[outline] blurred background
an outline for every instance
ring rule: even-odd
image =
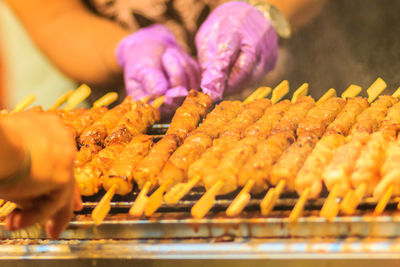
[[[311,23],[301,30],[295,33],[291,39],[281,41],[279,61],[274,72],[270,73],[262,85],[274,86],[284,79],[288,79],[293,90],[305,82],[309,82],[311,94],[317,98],[330,88],[334,88],[341,92],[352,83],[360,85],[365,89],[378,77],[382,77],[388,84],[387,94],[400,87],[400,0],[328,0],[322,11]],[[0,75],[2,83],[1,100],[7,107],[11,107],[19,100],[31,93],[37,94],[38,102],[46,107],[65,91],[77,87],[77,82],[70,80],[55,68],[38,50],[29,38],[21,25],[3,1],[0,0],[0,42],[1,52]],[[247,95],[250,91],[245,91],[241,97]]]

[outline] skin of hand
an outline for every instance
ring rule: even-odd
[[[123,39],[117,47],[116,52],[117,59],[124,72],[124,77],[127,93],[137,100],[148,95],[152,99],[165,94],[166,98],[163,105],[165,110],[178,107],[188,93],[189,89],[199,88],[200,82],[200,69],[197,63],[177,42],[174,36],[166,26],[157,24],[142,29],[134,33]]]
[[[82,206],[78,188],[73,175],[73,162],[76,151],[76,146],[72,134],[62,123],[56,115],[26,111],[0,119],[1,125],[8,141],[14,148],[21,151],[28,150],[31,158],[31,168],[30,175],[15,185],[0,189],[0,198],[16,203],[18,207],[6,219],[6,225],[9,230],[16,230],[28,227],[39,222],[46,222],[45,226],[47,235],[51,238],[57,239],[72,217],[74,210],[80,210]]]
[[[202,73],[201,88],[204,92],[209,94],[213,100],[220,100],[225,95],[230,95],[238,92],[239,89],[250,83],[259,81],[268,72],[273,69],[277,58],[278,44],[278,38],[276,33],[269,21],[265,19],[262,13],[254,7],[246,3],[240,2],[229,2],[220,6],[213,11],[200,28],[196,36],[196,45],[198,52],[198,59]]]

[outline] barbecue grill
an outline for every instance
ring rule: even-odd
[[[99,226],[95,226],[90,214],[105,192],[99,192],[96,196],[84,197],[83,210],[77,213],[58,241],[48,241],[42,228],[38,226],[15,232],[6,231],[4,223],[0,223],[0,259],[74,259],[78,258],[97,259],[286,259],[334,259],[338,257],[342,259],[366,258],[385,259],[397,259],[400,251],[400,213],[396,209],[398,198],[392,198],[388,204],[384,214],[380,216],[374,216],[373,211],[377,202],[367,197],[361,204],[353,216],[339,216],[330,222],[319,216],[319,212],[326,199],[327,193],[323,197],[307,201],[303,216],[295,223],[290,222],[288,216],[299,198],[294,194],[283,194],[277,202],[273,211],[267,217],[263,217],[258,209],[265,192],[254,196],[239,217],[228,217],[224,212],[238,192],[218,197],[212,210],[203,219],[193,219],[189,210],[203,194],[205,189],[194,189],[174,206],[163,204],[157,212],[149,217],[136,218],[129,215],[128,211],[136,198],[138,191],[126,196],[115,196],[111,204],[111,212]],[[156,124],[149,133],[157,139],[162,137],[169,125],[165,124]]]

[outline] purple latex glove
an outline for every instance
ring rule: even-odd
[[[153,99],[162,95],[166,95],[166,99],[162,108],[166,111],[172,111],[181,104],[184,98],[188,94],[188,90],[199,88],[200,82],[200,69],[196,61],[189,56],[177,42],[173,34],[164,25],[156,25],[144,28],[124,38],[119,44],[116,50],[117,59],[124,72],[124,77],[127,94],[136,99],[149,96]]]
[[[202,71],[201,87],[204,92],[209,94],[213,100],[218,100],[222,99],[223,95],[228,95],[236,93],[247,84],[258,81],[263,78],[265,74],[274,68],[277,57],[278,43],[278,38],[276,33],[271,24],[258,9],[248,4],[241,2],[230,2],[220,6],[211,13],[199,30],[196,36],[196,44],[198,52],[198,58]]]

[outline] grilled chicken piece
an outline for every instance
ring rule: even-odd
[[[105,141],[105,146],[117,143],[129,143],[132,138],[137,135],[145,133],[155,122],[159,121],[160,117],[159,111],[155,108],[148,104],[143,103],[140,101],[138,101],[132,110],[126,113],[120,120],[117,125],[113,128],[108,136]]]
[[[211,107],[212,103],[211,98],[207,95],[199,92],[195,90],[191,90],[181,106],[177,109],[171,121],[169,129],[167,131],[166,135],[177,135],[182,140],[186,139],[187,134],[194,130],[198,125],[199,121],[204,117]]]
[[[150,150],[153,143],[153,137],[146,135],[139,135],[132,138],[132,139],[129,143],[125,145],[123,149],[118,156],[117,160],[113,162],[111,167],[103,179],[103,187],[106,191],[110,189],[112,185],[117,184],[118,186],[116,194],[122,195],[126,195],[132,191],[134,182],[133,178],[134,170],[141,161],[147,155]]]
[[[268,137],[272,129],[277,125],[284,114],[290,107],[290,101],[286,100],[265,109],[264,114],[259,120],[247,128],[241,136],[246,136],[236,143],[234,147],[226,152],[214,171],[202,178],[206,188],[209,188],[219,179],[224,181],[224,186],[220,189],[219,194],[225,194],[237,189],[237,187],[244,184],[238,184],[240,171],[249,158],[256,153],[258,144],[263,140]]]
[[[256,151],[253,155],[251,155],[247,161],[240,170],[238,177],[238,185],[243,186],[251,179],[255,180],[255,184],[252,189],[252,193],[259,193],[263,191],[268,187],[270,176],[270,172],[272,167],[286,149],[294,142],[295,138],[293,133],[289,131],[282,131],[271,136],[266,140],[261,141],[257,146]]]
[[[211,111],[201,125],[191,133],[189,135],[184,142],[171,156],[165,165],[158,178],[158,183],[161,184],[171,178],[177,183],[180,182],[185,181],[187,177],[187,171],[189,167],[194,161],[198,159],[205,150],[212,145],[212,140],[218,137],[223,130],[223,127],[239,113],[243,108],[243,104],[238,101],[223,101]]]
[[[218,138],[224,128],[223,127],[243,110],[244,105],[239,101],[224,101],[219,104],[210,112],[200,126],[194,130],[191,134],[194,134],[200,132],[206,133],[208,135],[213,139]]]
[[[350,181],[350,176],[353,170],[355,162],[359,156],[363,147],[368,141],[370,136],[365,133],[363,134],[361,133],[356,136],[352,138],[349,142],[342,146],[337,149],[330,163],[326,168],[323,173],[323,179],[325,184],[329,191],[333,188],[334,185],[339,184],[339,190],[338,195],[343,196],[351,188]]]
[[[252,191],[257,193],[262,191],[269,186],[270,175],[270,171],[272,167],[282,154],[295,140],[295,131],[300,121],[305,117],[308,112],[315,104],[314,100],[310,97],[304,96],[297,100],[295,104],[290,105],[289,109],[285,113],[279,122],[272,128],[270,137],[266,140],[260,141],[256,149],[256,153],[250,156],[246,163],[242,166],[238,176],[238,185],[243,186],[251,179],[255,180],[255,185],[253,186]]]
[[[342,196],[351,188],[351,176],[354,170],[354,165],[361,154],[363,147],[370,141],[370,134],[379,129],[388,113],[389,108],[398,102],[398,100],[391,96],[381,96],[358,116],[356,122],[351,128],[347,143],[343,146],[337,149],[330,164],[328,165],[323,174],[323,179],[328,190],[331,190],[335,184],[339,184],[339,195]]]
[[[134,172],[134,178],[139,187],[142,188],[147,181],[150,181],[153,187],[157,185],[157,179],[162,169],[172,154],[182,143],[189,133],[191,133],[197,126],[200,121],[206,114],[210,108],[212,101],[208,95],[192,90],[191,90],[181,106],[176,111],[168,129],[165,137],[160,140],[151,150],[141,163],[139,164]]]
[[[319,197],[322,189],[323,182],[321,177],[324,169],[330,162],[334,154],[335,149],[343,145],[345,141],[345,137],[340,134],[332,134],[323,137],[319,140],[311,154],[307,158],[302,167],[298,173],[295,182],[295,188],[298,195],[301,195],[306,188],[310,188],[309,198],[315,198]]]
[[[160,171],[163,167],[172,153],[175,151],[180,144],[181,140],[180,136],[174,135],[167,135],[156,143],[152,148],[148,154],[137,166],[134,171],[134,179],[140,189],[144,186],[147,181],[151,182],[153,187],[157,185],[157,177]]]
[[[377,200],[381,198],[389,186],[393,184],[393,190],[392,194],[396,196],[400,195],[400,170],[399,166],[400,158],[400,140],[388,143],[386,158],[383,165],[381,169],[381,179],[374,189],[373,192],[373,197]]]
[[[356,188],[363,183],[367,184],[366,195],[372,195],[375,188],[381,177],[381,169],[386,159],[387,148],[392,141],[396,140],[397,134],[400,129],[400,103],[397,103],[388,110],[386,118],[383,121],[378,131],[372,134],[369,141],[361,152],[359,157],[355,163],[354,171],[351,176],[350,180],[353,187]]]
[[[97,108],[92,108],[76,116],[75,116],[68,121],[64,121],[65,124],[69,126],[75,130],[75,137],[78,138],[84,131],[86,129],[94,123],[94,122],[99,120],[108,110],[106,107],[101,107]]]
[[[324,135],[339,134],[344,136],[348,136],[349,131],[356,121],[358,116],[362,112],[367,108],[368,108],[369,104],[366,98],[360,97],[354,98],[348,98],[346,104],[343,109],[336,118],[327,128]]]
[[[189,180],[197,176],[204,177],[213,171],[218,165],[219,161],[227,151],[234,147],[236,142],[240,139],[247,127],[255,122],[263,115],[265,110],[270,106],[271,102],[267,99],[259,99],[247,104],[242,112],[228,123],[218,139],[215,139],[212,146],[203,153],[201,157],[194,162],[189,168],[188,175]]]
[[[359,186],[364,182],[367,186],[366,195],[372,195],[374,189],[380,179],[380,170],[384,161],[386,157],[386,151],[388,143],[390,143],[390,140],[384,136],[383,132],[376,132],[370,135],[370,139],[361,152],[357,160],[353,162],[354,168],[352,175],[351,173],[350,181],[353,188],[357,188]]]
[[[345,100],[338,98],[332,98],[316,106],[310,110],[304,120],[301,121],[297,130],[297,141],[286,150],[271,171],[271,179],[270,181],[272,185],[277,185],[279,181],[286,180],[286,190],[293,191],[295,190],[295,180],[298,172],[299,172],[308,156],[312,151],[319,138],[321,138],[327,127],[337,116],[345,105]]]
[[[323,185],[322,174],[327,165],[330,163],[334,155],[336,149],[345,143],[345,137],[355,122],[358,116],[363,110],[367,108],[369,104],[366,98],[359,97],[355,98],[348,98],[345,105],[342,110],[331,124],[329,124],[322,138],[318,142],[313,150],[304,163],[295,180],[295,189],[300,196],[306,188],[310,188],[309,198],[315,198],[320,195]]]
[[[92,195],[98,192],[101,187],[103,175],[104,177],[112,165],[118,158],[121,151],[123,150],[124,146],[123,144],[115,144],[105,148],[100,151],[95,155],[91,161],[81,166],[75,168],[75,177],[78,184],[83,185],[81,191],[81,195]]]
[[[284,100],[266,109],[263,116],[255,123],[247,128],[244,132],[244,137],[255,136],[264,139],[268,137],[271,133],[272,129],[278,124],[285,113],[291,106],[290,100]]]
[[[360,133],[368,133],[370,134],[378,130],[383,121],[387,114],[389,108],[398,102],[397,98],[390,96],[386,95],[382,95],[365,110],[357,117],[357,121],[353,126],[350,131],[350,135],[356,135]]]
[[[95,144],[99,146],[103,146],[103,143],[105,139],[118,122],[122,116],[132,109],[134,102],[132,102],[131,98],[127,97],[121,104],[106,112],[100,119],[96,121],[80,135],[78,142],[82,145],[83,144]]]

